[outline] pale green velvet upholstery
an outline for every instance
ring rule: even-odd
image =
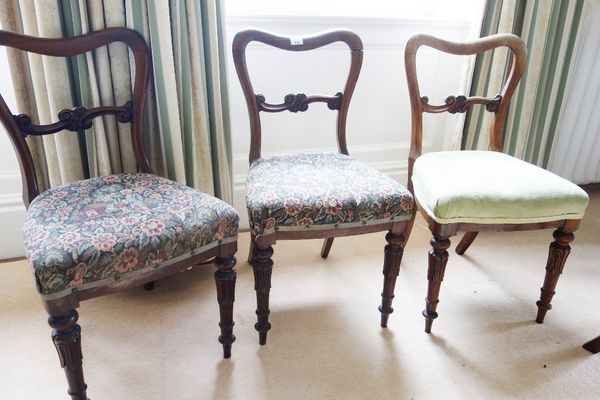
[[[588,195],[576,185],[548,171],[503,153],[488,151],[447,151],[424,154],[417,159],[414,165],[412,180],[414,188],[415,200],[434,221],[445,224],[454,223],[481,223],[490,224],[544,222],[566,219],[581,219],[588,203]]]

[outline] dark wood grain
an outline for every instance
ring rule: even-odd
[[[434,235],[430,242],[431,246],[431,250],[429,251],[427,276],[428,280],[428,288],[426,300],[426,309],[422,312],[426,319],[425,332],[430,334],[433,321],[439,316],[436,311],[439,300],[439,293],[443,279],[449,255],[447,250],[450,245],[450,241],[447,237]]]
[[[399,273],[401,260],[403,255],[404,247],[406,239],[402,234],[396,234],[392,232],[388,232],[385,238],[388,243],[384,249],[384,262],[383,269],[384,281],[383,290],[381,294],[382,298],[382,303],[378,310],[381,312],[381,327],[387,327],[389,316],[393,311],[392,302],[395,296],[394,293],[396,280]]]
[[[464,112],[473,104],[484,104],[487,111],[492,112],[492,122],[490,128],[490,151],[502,151],[502,129],[511,98],[524,71],[526,60],[526,48],[524,42],[517,36],[510,34],[498,34],[463,43],[451,42],[423,34],[412,36],[407,43],[405,53],[405,65],[411,109],[411,144],[408,163],[408,189],[414,194],[412,182],[413,164],[422,153],[423,127],[423,113]],[[449,238],[461,231],[467,232],[456,248],[457,254],[464,254],[479,232],[518,231],[555,228],[555,240],[551,245],[544,284],[538,307],[537,321],[541,323],[546,313],[551,307],[550,302],[569,250],[568,243],[573,240],[573,234],[579,226],[580,220],[563,220],[529,223],[484,224],[474,223],[455,223],[441,224],[432,219],[421,206],[419,197],[415,197],[417,208],[426,221],[433,236],[431,243],[432,249],[429,254],[429,284],[424,315],[426,319],[426,332],[430,332],[433,321],[438,315],[436,310],[439,299],[439,292],[448,257],[447,249],[450,244]],[[430,105],[427,97],[421,95],[416,69],[416,60],[417,52],[422,45],[448,53],[458,55],[471,55],[501,47],[507,47],[511,53],[511,62],[509,73],[499,94],[492,98],[476,96],[448,96],[443,105]],[[438,173],[443,174],[445,168],[441,165]]]
[[[465,113],[470,105],[479,104],[485,105],[487,111],[496,112],[502,99],[502,95],[497,95],[493,98],[489,98],[477,96],[467,97],[463,95],[456,96],[452,95],[446,98],[443,105],[429,105],[429,97],[423,96],[421,99],[423,111],[433,113],[449,112],[450,113]]]
[[[599,353],[600,351],[600,336],[599,336],[594,339],[585,343],[583,346],[583,348],[595,354]]]
[[[538,307],[536,322],[543,323],[547,311],[552,308],[551,301],[555,293],[555,289],[559,278],[564,268],[566,261],[571,249],[569,245],[574,239],[573,233],[561,228],[554,231],[553,236],[555,240],[550,245],[548,258],[546,268],[546,272],[543,287],[539,290],[541,291],[540,300],[536,303]]]
[[[269,112],[272,113],[286,111],[294,112],[294,113],[307,111],[309,104],[319,102],[325,102],[330,110],[340,110],[342,101],[342,93],[338,92],[333,96],[315,95],[307,96],[303,93],[295,94],[289,94],[284,97],[284,102],[279,104],[271,104],[266,102],[265,96],[260,94],[256,95],[257,107],[259,111]]]
[[[472,243],[477,236],[479,232],[466,232],[456,248],[456,253],[460,255],[463,255]]]
[[[52,339],[58,353],[61,366],[64,370],[68,381],[68,393],[73,400],[87,400],[86,390],[87,386],[84,381],[82,363],[81,334],[81,327],[77,324],[78,318],[78,312],[74,309],[63,315],[51,315],[48,320],[49,325],[53,328],[52,335]]]
[[[232,343],[237,339],[233,333],[234,324],[233,317],[233,307],[235,299],[236,269],[235,270],[236,260],[232,253],[230,257],[215,257],[214,264],[216,268],[214,275],[217,291],[217,298],[220,310],[220,320],[219,325],[221,329],[221,334],[218,339],[223,346],[224,352],[224,358],[230,358]]]
[[[63,130],[67,130],[75,132],[92,128],[93,118],[106,115],[115,115],[118,121],[122,123],[127,123],[131,122],[132,116],[132,102],[130,101],[119,107],[113,106],[96,107],[89,109],[85,107],[81,106],[70,109],[63,109],[58,114],[58,121],[52,124],[40,125],[33,124],[31,116],[27,114],[20,114],[14,116],[24,136],[30,135],[41,136],[56,133]]]
[[[259,342],[262,346],[266,344],[267,332],[271,329],[271,325],[268,320],[270,312],[269,305],[269,297],[271,286],[271,279],[273,264],[272,257],[274,249],[270,246],[264,247],[255,243],[253,251],[253,261],[252,265],[254,273],[255,283],[255,289],[257,297],[257,308],[256,312],[258,320],[254,327],[259,333]]]
[[[328,256],[332,247],[334,239],[333,237],[329,237],[324,239],[321,251],[321,257],[325,260]]]

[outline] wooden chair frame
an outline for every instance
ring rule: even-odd
[[[526,48],[524,42],[517,36],[510,34],[499,34],[486,37],[471,42],[459,43],[447,41],[424,34],[419,34],[410,38],[406,45],[405,56],[405,64],[412,115],[411,144],[409,159],[409,190],[414,193],[411,179],[415,160],[422,154],[422,141],[423,113],[458,112],[465,112],[470,104],[485,104],[486,110],[493,113],[490,131],[490,150],[502,152],[502,142],[501,131],[511,98],[523,73],[526,62]],[[491,224],[457,223],[442,224],[435,221],[425,212],[415,196],[417,207],[427,222],[433,236],[431,240],[432,249],[429,253],[428,279],[429,283],[425,309],[422,313],[426,319],[425,331],[429,334],[434,319],[438,316],[436,309],[439,302],[439,292],[448,259],[449,238],[460,231],[466,232],[463,238],[456,248],[457,254],[464,254],[480,231],[517,231],[556,228],[553,234],[555,240],[551,243],[546,269],[546,274],[539,301],[536,322],[542,323],[547,311],[551,309],[551,302],[557,282],[570,251],[569,243],[574,240],[574,233],[580,225],[580,219],[567,219],[549,222],[514,224]],[[499,95],[492,98],[481,97],[449,96],[443,105],[430,105],[427,97],[422,97],[419,88],[416,69],[416,53],[421,46],[426,46],[455,55],[471,55],[501,47],[508,47],[512,54],[510,73]]]
[[[60,39],[40,38],[0,30],[0,45],[45,56],[66,57],[81,54],[115,42],[123,42],[130,48],[135,60],[135,77],[132,100],[121,106],[105,106],[93,108],[77,107],[60,111],[58,122],[46,125],[35,125],[28,114],[13,115],[0,94],[0,119],[6,128],[18,157],[23,181],[23,198],[26,208],[40,192],[34,163],[25,138],[55,133],[65,129],[76,132],[91,128],[93,118],[104,115],[115,115],[120,123],[132,122],[131,132],[134,152],[139,171],[145,173],[153,173],[143,147],[142,120],[151,67],[150,51],[143,37],[135,31],[124,28],[109,28],[77,37]],[[209,250],[160,269],[131,278],[123,278],[118,285],[97,286],[81,290],[75,289],[66,296],[52,299],[41,299],[49,315],[49,324],[53,328],[52,337],[68,380],[69,394],[73,399],[83,400],[87,399],[83,373],[80,335],[81,327],[77,324],[78,316],[76,309],[81,301],[93,298],[124,289],[150,283],[156,280],[199,264],[214,258],[216,287],[220,313],[221,334],[219,340],[223,346],[225,359],[231,356],[231,346],[235,339],[233,332],[233,308],[236,273],[235,269],[237,241],[221,244]]]
[[[251,137],[249,163],[261,157],[261,131],[260,112],[280,112],[284,111],[299,112],[307,111],[308,105],[314,102],[325,102],[330,110],[338,110],[337,127],[337,143],[339,153],[348,155],[346,136],[346,120],[350,103],[362,65],[363,53],[362,41],[359,36],[349,30],[334,30],[301,37],[290,37],[259,30],[247,30],[236,33],[232,46],[234,63],[244,94],[249,114]],[[282,104],[267,104],[264,96],[254,92],[246,63],[246,48],[253,40],[280,49],[290,51],[310,51],[337,42],[345,43],[349,48],[351,55],[350,69],[344,90],[332,96],[318,95],[307,96],[302,93],[286,95]],[[259,344],[265,344],[268,330],[272,327],[268,321],[269,313],[269,297],[272,266],[273,245],[278,240],[325,239],[321,252],[322,258],[327,258],[334,238],[389,230],[386,239],[389,244],[385,247],[384,278],[384,289],[382,293],[382,304],[379,308],[381,315],[381,326],[386,328],[389,314],[394,311],[391,306],[396,278],[398,274],[404,245],[413,220],[347,228],[319,229],[317,225],[309,231],[277,231],[256,238],[252,235],[250,253],[248,261],[253,266],[255,277],[255,289],[257,293],[257,309],[258,321],[255,327],[259,334]]]

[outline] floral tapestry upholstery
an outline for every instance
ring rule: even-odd
[[[166,266],[224,243],[236,240],[239,217],[234,209],[218,199],[167,179],[148,174],[119,174],[75,182],[54,188],[42,193],[31,203],[24,227],[25,244],[27,257],[33,268],[39,292],[47,298],[56,298],[68,294],[72,289],[115,284],[124,277],[143,273]]]
[[[277,230],[305,230],[380,224],[411,219],[414,203],[413,198],[408,190],[395,181],[363,163],[343,154],[319,152],[315,153],[283,154],[257,159],[251,164],[247,179],[247,203],[250,226],[255,235],[265,235]]]

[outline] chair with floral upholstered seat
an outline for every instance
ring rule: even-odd
[[[355,33],[344,30],[337,30],[304,37],[285,37],[258,30],[246,30],[236,34],[233,43],[233,54],[235,65],[244,93],[250,117],[251,147],[246,199],[252,238],[250,260],[254,271],[258,321],[255,327],[259,333],[259,344],[265,344],[269,328],[269,297],[271,282],[273,244],[280,239],[293,239],[326,238],[320,255],[327,258],[334,237],[354,235],[387,230],[383,270],[384,282],[380,310],[382,327],[387,326],[388,316],[393,310],[391,305],[403,250],[413,219],[413,197],[403,186],[374,169],[348,155],[345,133],[348,109],[362,63],[362,42]],[[307,51],[340,41],[349,47],[351,55],[351,66],[344,90],[332,96],[293,94],[286,95],[283,104],[268,104],[264,96],[254,93],[246,63],[246,46],[254,40],[287,51]],[[337,127],[338,152],[309,152],[289,154],[278,154],[268,157],[261,157],[261,135],[260,112],[304,112],[313,102],[325,102],[328,108],[338,112]]]
[[[28,209],[24,230],[26,253],[33,270],[37,289],[48,312],[53,341],[66,374],[71,398],[81,400],[87,399],[82,367],[81,330],[76,309],[81,301],[130,287],[141,285],[186,269],[214,258],[217,297],[220,309],[221,341],[225,358],[229,357],[234,339],[232,318],[236,273],[234,256],[237,246],[238,215],[234,209],[220,200],[186,186],[152,174],[143,147],[142,118],[150,71],[150,52],[144,40],[137,32],[123,28],[110,28],[74,38],[62,39],[37,38],[0,30],[0,45],[47,56],[65,57],[86,52],[119,41],[129,45],[135,60],[135,81],[131,101],[122,106],[106,106],[87,109],[83,107],[60,111],[58,123],[37,126],[27,114],[14,115],[0,95],[0,117],[8,132],[19,159],[23,180],[23,199]],[[92,127],[92,118],[104,115],[116,115],[120,123],[132,122],[132,140],[139,173],[109,175],[70,183],[40,192],[36,176],[36,171],[26,137],[51,134],[65,129],[76,132]]]
[[[467,232],[456,248],[458,254],[464,253],[480,231],[516,231],[555,228],[546,266],[546,272],[538,307],[536,322],[542,323],[547,311],[551,309],[551,302],[557,282],[565,264],[573,239],[588,202],[588,195],[576,185],[548,171],[511,156],[502,153],[502,128],[511,98],[524,70],[526,61],[526,46],[518,36],[507,34],[493,35],[467,43],[451,42],[420,33],[410,38],[406,45],[405,62],[412,113],[412,136],[409,160],[409,187],[414,194],[415,200],[432,233],[428,272],[429,285],[423,314],[426,319],[425,331],[429,333],[434,319],[438,316],[439,293],[448,258],[449,238],[460,231]],[[416,70],[416,53],[422,45],[444,52],[457,55],[471,55],[501,47],[510,48],[512,61],[508,76],[500,93],[492,98],[476,96],[448,96],[443,105],[430,105],[428,97],[421,97]],[[421,155],[423,122],[423,113],[465,112],[471,104],[483,104],[492,114],[489,151],[444,151]]]

